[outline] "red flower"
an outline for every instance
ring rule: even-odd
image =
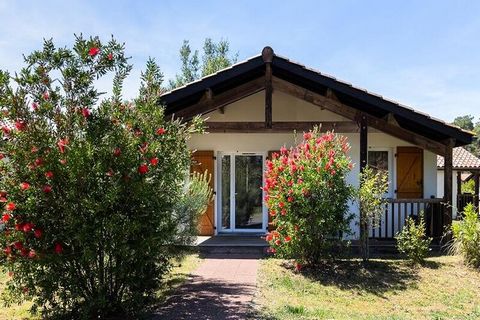
[[[0,191],[0,202],[7,202],[6,196],[7,198],[7,192],[3,191]]]
[[[65,139],[60,139],[57,144],[57,145],[59,149],[60,153],[64,153],[65,151],[65,147],[68,145],[69,141],[66,137]]]
[[[271,217],[272,215],[272,217],[276,215],[278,213],[274,210],[270,210],[269,212]]]
[[[81,111],[82,114],[85,119],[87,119],[90,115],[91,114],[89,109],[87,108],[82,108]]]
[[[23,229],[24,224],[22,223],[19,223],[15,224],[15,230],[18,231],[22,231]]]
[[[295,268],[297,272],[301,270],[303,267],[300,263],[297,262],[295,265]]]
[[[22,248],[21,251],[21,255],[25,257],[26,256],[29,254],[29,250],[26,248]]]
[[[267,253],[270,253],[275,254],[276,253],[276,249],[274,248],[269,247],[267,250]]]
[[[35,249],[34,251],[33,249],[29,251],[28,256],[28,257],[32,259],[36,257],[36,254]]]
[[[32,108],[34,111],[38,110],[38,103],[34,102],[32,104]]]
[[[159,128],[156,130],[156,134],[158,135],[162,135],[165,134],[166,130],[163,128]]]
[[[282,146],[280,149],[281,154],[286,154],[287,152],[287,148],[286,150],[285,146]]]
[[[6,135],[10,134],[11,130],[10,128],[6,126],[2,126],[2,130],[5,135]]]
[[[280,202],[279,205],[280,208],[283,208],[285,206],[284,202]]]
[[[42,94],[44,95],[42,95],[44,100],[49,100],[50,97],[48,91],[47,91]]]
[[[28,190],[30,188],[30,184],[26,182],[22,182],[20,185],[20,188],[24,191]]]
[[[282,240],[278,239],[275,241],[275,245],[280,246],[281,245],[281,241]]]
[[[290,195],[287,199],[288,202],[293,202],[293,197],[291,196]]]
[[[112,177],[114,174],[113,170],[112,169],[108,169],[110,170],[106,172],[106,174],[108,177]]]
[[[113,54],[111,53],[110,52],[107,56],[107,58],[109,61],[113,60]]]
[[[31,232],[34,226],[32,223],[25,223],[23,227],[23,231],[26,233],[30,232],[30,230]]]
[[[23,243],[20,241],[16,241],[14,244],[15,249],[20,250],[23,248]]]
[[[121,154],[121,149],[117,147],[118,148],[115,148],[113,153],[115,157],[119,157]]]
[[[6,213],[4,213],[2,217],[2,221],[3,223],[7,223],[10,219],[11,218],[10,214]]]
[[[5,207],[7,211],[14,211],[16,208],[16,204],[12,202],[10,202],[5,206],[7,207]]]
[[[40,229],[35,229],[34,233],[34,237],[38,239],[42,237],[43,231]]]
[[[141,174],[146,174],[149,170],[147,164],[143,163],[145,164],[141,164],[138,169],[138,172]]]
[[[39,151],[38,147],[34,146],[31,148],[31,153],[37,153]]]
[[[282,216],[286,215],[287,212],[286,209],[283,208],[281,211],[281,215],[284,215]]]
[[[91,47],[89,50],[88,55],[89,53],[89,56],[93,57],[97,55],[100,51],[101,50],[97,47]]]
[[[151,159],[150,160],[150,164],[153,166],[157,166],[159,161],[160,160],[156,157]]]
[[[266,235],[265,240],[269,242],[273,240],[273,238],[272,233],[271,235],[270,233]]]
[[[52,187],[49,185],[44,185],[42,189],[42,190],[44,193],[48,193],[52,192]]]
[[[34,163],[35,165],[36,166],[40,166],[44,164],[42,163],[44,163],[42,158],[37,158]]]
[[[12,252],[12,248],[9,246],[8,246],[3,250],[5,254],[6,255],[10,255]]]
[[[48,171],[45,173],[45,177],[48,179],[49,179],[53,178],[54,174],[52,171]]]
[[[65,165],[67,162],[67,160],[65,159],[61,159],[59,160],[62,165]]]
[[[291,241],[291,237],[287,235],[284,239],[284,243],[285,242],[287,243]]]
[[[57,254],[61,254],[63,251],[63,246],[59,243],[57,243],[59,242],[55,243],[54,248],[54,252]]]
[[[15,128],[19,131],[23,131],[26,129],[26,125],[27,126],[25,121],[21,120],[17,120],[15,123]]]
[[[4,159],[5,157],[6,156],[2,153],[0,153],[0,160]]]

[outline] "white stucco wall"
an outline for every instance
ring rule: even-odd
[[[457,171],[453,169],[452,174],[452,207],[453,205],[452,211],[452,215],[454,219],[457,217],[457,198],[456,196],[458,192],[456,176],[457,176]],[[438,197],[443,197],[444,195],[444,170],[437,170],[437,193]]]
[[[216,152],[266,152],[278,149],[285,144],[287,147],[295,145],[295,138],[293,133],[209,133],[204,135],[194,135],[189,142],[190,149],[203,150],[212,150]],[[274,91],[273,98],[273,121],[347,121],[348,119],[291,96]],[[210,121],[264,121],[264,93],[260,92],[225,107],[223,113],[217,110],[205,116]],[[375,149],[388,150],[391,154],[389,166],[392,170],[390,179],[391,187],[391,196],[395,196],[392,191],[396,189],[396,163],[394,155],[398,146],[411,146],[411,144],[375,130],[370,130],[368,136],[369,150]],[[437,196],[436,155],[428,151],[424,151],[424,197]],[[356,165],[347,178],[347,182],[358,187],[359,161],[359,133],[345,133],[351,145],[350,156]],[[360,234],[356,218],[351,226],[356,238]],[[355,205],[351,205],[351,210],[358,218],[358,209]],[[297,140],[302,140],[300,135]]]

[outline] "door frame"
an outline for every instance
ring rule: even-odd
[[[262,227],[259,229],[243,229],[235,228],[235,165],[234,156],[262,156],[262,187],[264,183],[263,174],[265,170],[265,162],[267,158],[267,152],[263,151],[256,151],[228,152],[218,151],[217,154],[216,169],[217,173],[216,178],[217,189],[216,196],[216,216],[215,220],[216,226],[215,230],[216,234],[239,233],[243,233],[262,234],[266,233],[268,222],[268,211],[264,199],[265,195],[262,189]],[[222,157],[227,155],[231,157],[230,166],[230,227],[227,229],[223,229],[222,222],[222,175]]]

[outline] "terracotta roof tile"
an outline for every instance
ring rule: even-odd
[[[453,169],[459,169],[480,168],[480,159],[478,158],[463,147],[457,147],[453,149]],[[444,157],[441,156],[437,156],[437,168],[444,168]]]

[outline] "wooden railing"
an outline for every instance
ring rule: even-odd
[[[479,207],[478,197],[473,194],[467,194],[458,194],[457,197],[457,206],[456,204],[457,210],[457,218],[461,218],[462,212],[464,211],[465,207],[468,203],[472,203],[475,207]]]
[[[431,237],[438,238],[442,236],[443,230],[443,199],[439,198],[433,198],[429,199],[388,199],[384,212],[379,222],[376,226],[372,227],[369,234],[371,238],[382,239],[392,239],[405,225],[406,219],[411,216],[415,219],[418,219],[420,212],[424,213],[427,235]]]

